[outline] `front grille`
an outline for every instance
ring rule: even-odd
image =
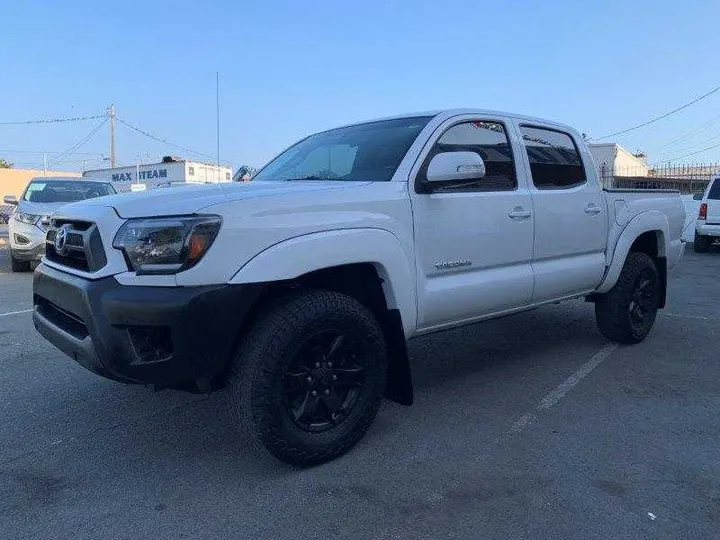
[[[79,339],[83,339],[89,335],[87,327],[82,319],[78,316],[62,308],[39,295],[35,295],[34,299],[34,303],[40,314],[54,324],[75,337]]]
[[[108,263],[97,226],[90,222],[61,219],[53,219],[50,223],[51,227],[48,231],[46,238],[46,255],[47,259],[58,264],[86,272],[94,272],[104,267]],[[62,228],[65,239],[59,243],[57,241],[58,233]]]

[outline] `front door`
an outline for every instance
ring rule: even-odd
[[[410,183],[415,224],[415,241],[418,272],[418,317],[420,330],[449,326],[529,304],[532,296],[533,280],[531,264],[533,245],[533,223],[532,200],[523,175],[518,175],[511,142],[515,136],[502,120],[489,118],[460,117],[449,121],[438,131],[440,135],[425,157],[417,175],[414,190]],[[438,188],[429,193],[418,193],[417,186],[421,183],[429,162],[438,152],[469,151],[477,152],[485,162],[486,174],[482,179]],[[516,149],[520,140],[515,138]]]
[[[593,171],[586,171],[577,144],[569,133],[549,128],[521,124],[519,128],[525,149],[524,157],[530,173],[530,189],[534,203],[535,231],[533,266],[535,281],[533,303],[543,302],[592,291],[602,280],[605,268],[605,251],[607,238],[607,219],[605,201]]]

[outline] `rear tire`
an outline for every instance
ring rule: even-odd
[[[331,460],[350,450],[364,435],[377,414],[386,384],[387,354],[382,331],[371,312],[354,298],[335,292],[314,290],[292,295],[278,301],[263,314],[244,339],[231,369],[229,384],[233,410],[237,420],[252,442],[263,446],[278,459],[295,466],[311,466]]]
[[[608,292],[599,296],[595,303],[596,320],[600,331],[607,339],[624,344],[637,344],[645,339],[654,325],[660,300],[660,279],[658,270],[652,258],[644,253],[629,253],[616,285]]]
[[[696,231],[695,233],[693,246],[694,252],[699,253],[706,253],[709,251],[711,243],[712,243],[710,237],[702,235],[699,235]]]
[[[11,251],[10,257],[11,255],[11,272],[27,272],[31,270],[31,261],[24,261],[17,259],[13,256]]]

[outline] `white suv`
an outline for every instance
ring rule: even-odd
[[[694,242],[694,251],[698,253],[706,253],[715,240],[720,239],[720,175],[710,181],[701,201],[696,226]]]

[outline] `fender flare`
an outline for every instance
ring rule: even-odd
[[[317,232],[291,238],[273,245],[258,253],[241,267],[227,283],[233,284],[262,283],[295,279],[310,272],[343,265],[361,263],[372,263],[383,282],[382,286],[388,308],[399,310],[405,335],[411,335],[415,327],[417,317],[415,291],[415,274],[410,262],[414,259],[403,248],[399,239],[388,230],[371,228],[358,228]]]
[[[606,293],[615,285],[619,277],[632,245],[638,237],[647,232],[654,232],[659,233],[658,242],[658,257],[665,257],[667,252],[667,240],[669,236],[669,224],[666,216],[658,211],[648,211],[638,215],[629,222],[620,235],[616,244],[612,259],[606,271],[604,279],[595,292],[600,293]]]

